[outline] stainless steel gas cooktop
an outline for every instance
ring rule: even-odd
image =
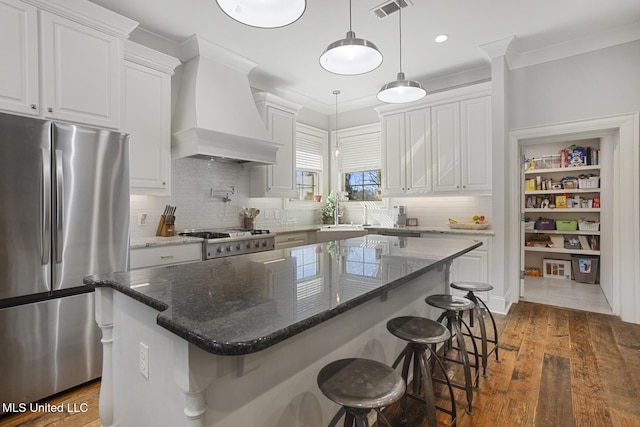
[[[215,229],[211,230],[185,230],[178,235],[203,238],[203,259],[210,259],[271,250],[275,248],[275,235],[268,230],[256,230],[228,229],[222,230]]]

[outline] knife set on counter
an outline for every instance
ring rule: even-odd
[[[161,215],[156,234],[156,236],[167,237],[171,237],[175,235],[175,212],[178,207],[166,205],[163,214]]]

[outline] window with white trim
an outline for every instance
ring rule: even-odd
[[[323,176],[322,171],[325,170],[325,156],[327,140],[327,132],[302,124],[298,124],[296,130],[296,184],[299,201],[313,201],[313,195],[322,195],[323,187]]]
[[[337,132],[340,151],[338,160],[341,179],[341,189],[347,193],[348,201],[381,201],[381,185],[382,181],[381,168],[382,163],[381,150],[381,133],[379,124],[375,124],[353,128]]]

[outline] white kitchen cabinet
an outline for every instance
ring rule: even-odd
[[[122,42],[135,27],[135,22],[103,9],[89,2],[75,2],[72,10],[63,5],[36,0],[32,0],[27,4],[14,0],[0,0],[0,22],[5,36],[0,44],[0,55],[13,67],[3,67],[0,77],[0,108],[13,112],[110,128],[120,128],[120,79],[122,63]]]
[[[201,241],[196,243],[192,243],[177,245],[160,246],[132,249],[130,252],[130,270],[142,268],[197,262],[202,260],[203,249]]]
[[[491,113],[490,96],[439,105],[432,107],[433,183],[433,192],[438,193],[479,193],[491,193],[491,186]]]
[[[130,185],[132,194],[163,195],[170,195],[171,158],[171,76],[180,62],[176,59],[134,43],[127,41],[125,45],[125,54],[123,84],[123,117],[122,130],[130,134]]]
[[[0,39],[0,56],[4,64],[0,69],[0,109],[7,111],[37,116],[39,112],[39,98],[38,39],[37,8],[17,0],[0,0],[0,25],[3,35]]]
[[[277,151],[277,163],[273,165],[251,167],[251,197],[266,197],[297,198],[296,181],[296,119],[301,106],[271,94],[267,93],[258,93],[253,96],[259,112],[273,141],[284,145]]]
[[[388,197],[414,195],[423,195],[431,192],[431,141],[430,136],[431,120],[429,107],[417,110],[393,114],[382,117],[382,133],[383,166],[382,177],[383,181],[382,190],[383,197]]]

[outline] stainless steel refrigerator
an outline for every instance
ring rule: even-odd
[[[92,274],[127,270],[129,247],[129,152],[127,135],[111,131],[5,114],[0,114],[0,401],[4,404],[33,402],[100,376],[101,358],[100,331],[95,321],[93,293],[83,285],[82,278]],[[4,405],[1,413],[11,411],[10,406]]]

